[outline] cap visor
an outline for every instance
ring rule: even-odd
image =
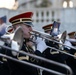
[[[25,22],[23,24],[29,25],[29,26],[33,27],[35,26],[31,23],[33,22]]]

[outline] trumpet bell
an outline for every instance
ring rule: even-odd
[[[23,44],[23,33],[21,28],[19,27],[18,27],[15,32],[14,35],[13,40],[17,42],[20,47],[19,49],[21,49],[21,48]]]
[[[63,44],[64,43],[66,39],[67,33],[67,31],[64,31],[61,36],[61,40]]]

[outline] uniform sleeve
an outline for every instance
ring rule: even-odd
[[[42,56],[44,56],[43,53],[39,52],[41,51],[36,50],[35,53],[36,55],[44,57]]]

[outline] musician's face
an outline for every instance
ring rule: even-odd
[[[32,31],[32,27],[31,26],[22,24],[21,26],[23,33],[24,38],[25,38],[29,39],[31,36],[30,32]]]

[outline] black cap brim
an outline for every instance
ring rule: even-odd
[[[33,26],[32,22],[24,22],[22,23],[30,26],[33,27],[34,25]]]

